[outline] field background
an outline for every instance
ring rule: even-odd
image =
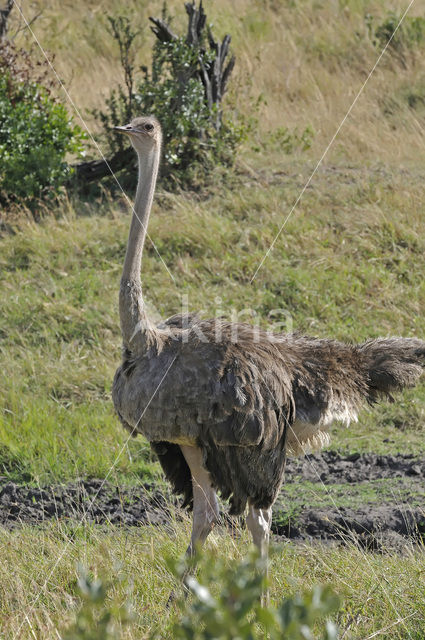
[[[238,159],[235,175],[201,193],[158,193],[149,232],[175,281],[168,274],[151,245],[147,246],[143,268],[144,293],[155,311],[166,317],[180,310],[182,293],[188,296],[189,308],[211,312],[251,309],[264,325],[271,310],[281,308],[291,315],[294,330],[356,342],[380,335],[425,336],[424,132],[425,120],[424,45],[385,54],[275,245],[252,283],[255,271],[379,55],[367,24],[379,25],[391,11],[402,12],[408,3],[358,0],[206,1],[204,5],[216,35],[230,34],[237,61],[227,100],[228,108],[257,119]],[[162,483],[158,467],[141,437],[129,443],[113,412],[110,396],[111,381],[120,357],[117,293],[130,216],[123,196],[82,199],[71,195],[36,223],[23,211],[7,219],[7,231],[0,237],[2,412],[0,426],[0,472],[6,480],[37,485],[67,482],[82,477],[106,477],[115,484]],[[75,568],[78,561],[110,576],[118,565],[134,582],[137,619],[122,637],[140,638],[162,614],[172,579],[164,567],[164,550],[183,551],[188,535],[188,523],[176,520],[170,533],[144,528],[134,531],[83,524],[76,533],[69,524],[56,523],[1,532],[0,637],[55,638],[79,605],[75,590]],[[425,638],[424,549],[373,556],[350,545],[343,549],[283,545],[272,563],[273,599],[315,582],[331,581],[344,599],[340,622],[348,637]],[[138,44],[139,63],[148,64],[154,36],[149,31],[147,16],[161,14],[160,2],[58,2],[23,2],[22,9],[28,19],[42,12],[31,28],[54,65],[91,132],[98,131],[89,108],[101,108],[110,89],[122,81],[117,48],[106,31],[106,15],[127,14],[141,31]],[[360,422],[349,429],[335,428],[331,448],[343,452],[411,453],[424,458],[425,385],[389,405],[362,412]],[[310,150],[283,153],[283,126],[292,134],[310,128],[314,133]],[[210,538],[219,552],[237,556],[247,548],[246,534],[236,543],[219,532]],[[176,30],[186,22],[181,2],[169,2]],[[32,35],[22,28],[15,41],[26,48],[33,44]],[[425,2],[416,0],[408,16],[424,16]],[[15,9],[11,32],[24,26]],[[117,597],[125,599],[125,588],[117,586]],[[365,485],[365,504],[371,498]]]

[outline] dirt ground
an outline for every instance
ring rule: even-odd
[[[357,542],[368,548],[379,550],[388,547],[400,547],[410,540],[425,540],[425,460],[406,455],[387,456],[372,454],[355,454],[344,456],[332,451],[300,459],[288,460],[284,487],[274,508],[273,531],[276,540],[288,538],[301,541],[311,540]],[[129,526],[139,526],[147,523],[166,524],[170,519],[170,495],[163,495],[155,486],[146,484],[135,487],[118,487],[98,479],[84,479],[67,484],[38,488],[19,485],[0,478],[0,524],[10,529],[23,523],[40,524],[50,518],[88,520],[93,522]],[[373,487],[380,489],[371,497],[368,492]],[[387,492],[388,486],[398,488]]]
[[[425,460],[408,455],[351,454],[345,457],[333,451],[289,461],[286,476],[286,482],[274,508],[273,532],[288,538],[305,540],[314,539],[356,542],[367,548],[379,550],[389,547],[403,547],[408,540],[425,540]],[[293,517],[284,517],[295,501],[297,506]]]

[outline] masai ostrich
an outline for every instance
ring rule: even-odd
[[[382,338],[355,345],[294,335],[272,335],[249,325],[229,323],[220,319],[202,320],[195,316],[176,316],[155,327],[146,315],[140,277],[142,254],[160,160],[162,134],[158,121],[152,117],[138,117],[126,126],[115,128],[128,136],[138,155],[139,178],[120,287],[119,306],[124,354],[113,383],[114,405],[123,424],[133,434],[142,433],[150,443],[175,491],[184,495],[186,505],[193,503],[193,528],[188,553],[192,553],[196,542],[204,542],[218,518],[217,489],[225,499],[230,498],[230,514],[243,514],[248,505],[247,525],[262,555],[266,556],[273,503],[281,486],[286,453],[296,454],[307,448],[316,449],[328,442],[327,430],[334,419],[348,423],[356,418],[361,403],[373,403],[381,396],[391,397],[392,392],[416,384],[425,364],[425,342],[417,339]]]

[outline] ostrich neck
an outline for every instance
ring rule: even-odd
[[[145,352],[155,340],[156,330],[150,323],[145,311],[140,274],[143,250],[156,182],[158,172],[160,149],[155,147],[148,153],[139,156],[139,172],[138,183],[121,281],[119,301],[120,319],[124,347],[139,354]]]

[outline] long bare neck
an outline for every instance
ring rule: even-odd
[[[143,354],[156,340],[156,332],[155,327],[151,325],[145,311],[140,274],[143,251],[158,171],[160,155],[160,149],[159,144],[145,154],[139,154],[139,177],[129,235],[120,288],[119,304],[120,320],[124,347],[134,353]]]

